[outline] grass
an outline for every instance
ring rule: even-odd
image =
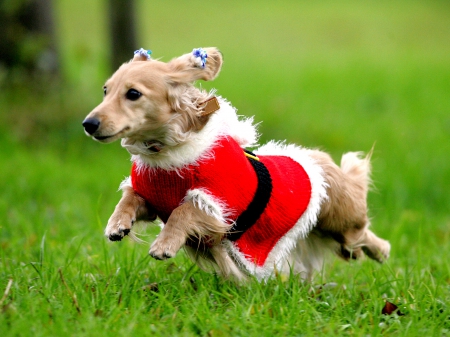
[[[52,85],[9,88],[3,83],[0,95],[0,191],[0,230],[0,331],[6,336],[43,336],[66,335],[83,336],[138,335],[161,336],[368,336],[450,336],[450,233],[449,229],[450,143],[450,99],[448,93],[450,85],[450,8],[445,1],[391,1],[367,2],[344,0],[321,2],[285,1],[281,4],[263,1],[193,2],[180,8],[178,1],[166,1],[163,6],[140,1],[139,21],[142,46],[153,49],[154,56],[167,60],[199,46],[217,45],[225,54],[225,65],[220,77],[214,83],[201,83],[206,88],[215,87],[245,115],[256,115],[264,140],[283,139],[330,152],[337,161],[344,151],[369,151],[374,144],[373,171],[375,189],[369,194],[373,231],[392,242],[391,259],[382,266],[366,260],[347,264],[333,258],[311,284],[303,284],[295,277],[276,277],[263,285],[253,281],[239,286],[197,269],[181,251],[174,260],[162,262],[147,257],[148,246],[130,242],[108,243],[102,236],[103,228],[119,197],[117,186],[130,169],[129,156],[118,144],[100,145],[84,136],[79,122],[102,97],[101,84],[108,75],[105,64],[105,29],[102,2],[57,2],[60,42],[67,83],[61,86]],[[398,305],[402,315],[381,315],[386,300]],[[142,231],[150,243],[159,230],[153,226]],[[320,287],[325,283],[335,283],[336,287]],[[78,29],[92,24],[91,31]]]

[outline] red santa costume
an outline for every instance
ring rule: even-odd
[[[131,176],[131,184],[134,190],[146,200],[156,211],[159,218],[165,223],[174,209],[184,202],[192,200],[196,206],[220,220],[230,225],[229,235],[222,241],[230,255],[244,270],[260,279],[268,278],[275,270],[280,270],[299,240],[306,238],[310,230],[315,226],[322,201],[326,196],[326,185],[322,176],[322,170],[309,155],[309,150],[294,146],[271,142],[255,151],[257,158],[245,154],[242,147],[256,139],[256,133],[251,121],[241,121],[237,119],[235,110],[224,100],[219,97],[220,109],[211,118],[204,130],[199,133],[204,143],[201,150],[187,154],[181,165],[173,167],[164,167],[164,162],[148,162],[134,152]],[[242,129],[247,129],[243,136]]]

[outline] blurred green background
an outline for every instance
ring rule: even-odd
[[[337,162],[345,151],[369,151],[374,145],[373,164],[374,188],[369,197],[373,231],[392,242],[391,268],[398,277],[410,268],[417,268],[442,282],[447,298],[450,281],[449,253],[450,193],[450,2],[445,0],[391,0],[369,1],[352,0],[214,1],[139,1],[134,2],[133,20],[136,45],[125,53],[131,58],[134,50],[142,47],[153,51],[153,57],[166,61],[199,47],[216,46],[223,52],[225,62],[220,76],[213,83],[198,83],[205,88],[217,88],[218,94],[228,99],[243,116],[254,116],[262,135],[261,144],[270,139],[286,140],[303,146],[320,148],[331,153]],[[87,262],[87,268],[102,265],[103,254],[113,256],[133,245],[129,242],[113,245],[106,244],[101,231],[120,196],[116,187],[130,171],[129,154],[117,143],[102,146],[85,136],[81,124],[85,115],[102,100],[102,84],[114,72],[111,24],[110,2],[97,0],[54,0],[51,4],[54,37],[30,35],[22,28],[3,31],[3,37],[23,33],[11,65],[0,59],[0,219],[2,258],[0,281],[1,292],[9,278],[29,280],[28,271],[18,271],[12,267],[42,259],[44,243],[54,268],[67,265],[67,252],[78,246],[73,259]],[[48,48],[53,51],[55,67],[37,67],[32,58]],[[11,18],[25,1],[4,0],[0,5],[2,19]],[[147,247],[138,246],[139,254],[146,255]]]
[[[332,153],[336,161],[344,151],[368,151],[375,143],[373,179],[377,188],[373,196],[375,222],[380,216],[388,218],[377,226],[382,230],[390,226],[405,215],[420,224],[430,217],[440,218],[442,227],[448,224],[447,212],[450,199],[447,192],[450,180],[449,159],[450,109],[450,4],[446,1],[343,1],[286,1],[275,3],[268,1],[223,1],[211,2],[191,1],[181,4],[175,1],[155,2],[135,1],[134,25],[137,46],[153,50],[153,57],[166,61],[200,46],[217,46],[224,54],[225,61],[221,76],[212,83],[199,83],[206,88],[217,88],[219,94],[231,101],[242,115],[253,116],[261,124],[262,142],[271,139],[283,139],[310,147],[319,147]],[[2,142],[2,161],[5,190],[13,189],[11,183],[18,169],[34,172],[35,164],[19,168],[11,159],[11,155],[30,163],[35,161],[26,157],[46,154],[58,161],[63,157],[72,158],[79,167],[76,171],[72,164],[53,169],[47,176],[50,181],[62,169],[91,181],[92,187],[105,182],[88,171],[95,170],[120,177],[128,173],[127,153],[117,144],[102,147],[84,136],[80,123],[88,112],[101,101],[103,83],[113,71],[108,1],[75,1],[53,1],[52,6],[54,34],[53,47],[56,51],[60,69],[57,74],[20,68],[1,67],[1,90],[0,95]],[[25,59],[28,54],[39,55],[39,45],[27,46],[40,39],[33,36],[23,39],[18,58]],[[28,1],[4,1],[1,8],[9,8]],[[73,188],[78,182],[67,182],[63,188]],[[108,196],[116,184],[108,182]],[[125,52],[131,59],[133,49]],[[16,204],[8,202],[9,208]]]

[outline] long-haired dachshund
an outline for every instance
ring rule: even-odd
[[[222,275],[242,280],[251,275],[263,281],[273,274],[294,271],[309,280],[313,271],[321,268],[325,252],[330,250],[345,260],[360,258],[364,253],[369,257],[380,262],[389,257],[390,244],[370,231],[366,200],[370,179],[370,155],[364,158],[359,153],[351,152],[343,155],[340,166],[336,165],[327,153],[280,142],[270,142],[249,153],[245,148],[255,146],[258,136],[252,119],[238,118],[235,108],[224,98],[196,87],[193,83],[198,80],[210,81],[218,76],[223,62],[221,53],[215,48],[198,48],[167,63],[152,59],[149,51],[138,50],[131,61],[122,65],[104,85],[104,99],[86,118],[83,123],[86,134],[99,142],[108,143],[119,139],[132,156],[131,176],[121,183],[123,195],[107,224],[105,234],[112,241],[120,240],[131,231],[135,221],[160,219],[163,224],[162,230],[150,248],[150,255],[157,259],[172,258],[183,246],[191,257],[204,268],[211,268]]]

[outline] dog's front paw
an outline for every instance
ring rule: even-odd
[[[150,249],[149,254],[154,258],[159,260],[163,260],[174,257],[183,244],[182,242],[177,242],[177,240],[172,240],[167,238],[161,237],[157,238],[153,243]]]
[[[113,214],[109,220],[106,228],[105,229],[105,236],[111,241],[119,241],[131,231],[131,228],[135,221],[129,215],[125,214],[121,214],[119,215]]]

